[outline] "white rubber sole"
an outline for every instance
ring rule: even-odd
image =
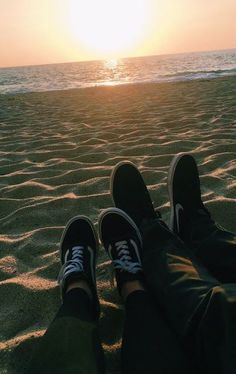
[[[110,207],[112,208],[108,208],[101,212],[98,218],[98,222],[99,234],[101,242],[103,242],[102,239],[101,226],[103,218],[107,215],[111,213],[115,213],[121,216],[126,219],[135,230],[140,241],[141,246],[142,244],[142,239],[140,231],[135,223],[124,211],[120,209],[115,207]]]

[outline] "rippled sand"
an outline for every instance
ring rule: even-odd
[[[164,219],[169,220],[169,206],[166,183],[168,167],[173,156],[179,152],[191,152],[196,157],[201,173],[203,198],[215,219],[227,229],[235,230],[236,208],[236,131],[236,78],[230,78],[170,84],[155,84],[94,88],[67,91],[6,96],[0,96],[0,126],[1,130],[0,151],[0,240],[1,244],[0,261],[0,373],[8,368],[8,373],[23,373],[36,342],[52,319],[60,303],[59,291],[56,280],[59,269],[58,245],[63,228],[69,218],[78,214],[87,214],[96,223],[99,212],[112,204],[109,192],[109,179],[113,165],[122,160],[131,160],[139,167],[149,188],[155,206],[159,207]],[[110,373],[119,373],[119,350],[123,317],[123,310],[116,292],[109,285],[109,260],[101,247],[97,275],[102,307],[101,330]]]

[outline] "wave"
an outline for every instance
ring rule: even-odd
[[[168,78],[180,80],[199,79],[203,79],[207,77],[214,78],[216,78],[222,76],[229,76],[236,75],[236,68],[232,68],[234,69],[224,69],[212,70],[192,71],[187,71],[179,72],[176,74],[167,74],[162,77],[169,79]]]
[[[201,53],[193,55],[176,56],[172,55],[163,57],[157,56],[146,57],[142,58],[125,59],[120,62],[117,67],[109,70],[104,62],[89,62],[65,64],[48,65],[42,66],[0,69],[0,94],[12,94],[32,92],[40,92],[66,90],[80,88],[103,86],[109,86],[129,84],[152,83],[177,82],[186,81],[209,79],[236,75],[236,51],[228,53],[206,54]]]
[[[236,69],[229,69],[227,70],[221,70],[203,71],[183,72],[175,74],[166,74],[162,75],[152,78],[147,78],[141,77],[138,79],[128,81],[120,81],[106,82],[106,81],[94,84],[89,85],[84,87],[99,86],[106,86],[124,84],[147,83],[152,83],[173,82],[177,82],[193,80],[212,79],[220,77],[231,76],[236,75]]]

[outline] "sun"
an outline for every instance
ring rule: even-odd
[[[123,52],[140,40],[144,34],[147,21],[147,0],[69,0],[70,26],[73,36],[86,48],[101,53],[116,53]]]

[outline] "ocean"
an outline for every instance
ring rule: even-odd
[[[211,79],[224,76],[236,75],[236,49],[206,52],[199,52],[179,54],[129,58],[114,60],[79,62],[20,67],[4,68],[0,68],[0,94],[12,94],[30,92],[38,92],[70,89],[109,85],[163,82],[183,81],[201,79]]]

